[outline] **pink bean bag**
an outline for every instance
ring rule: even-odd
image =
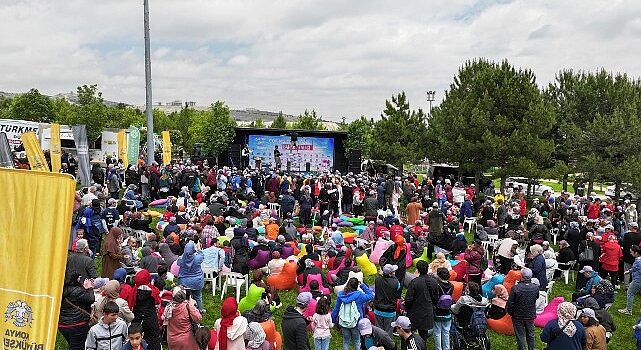
[[[180,269],[177,263],[177,260],[173,262],[170,268],[170,272],[175,276],[178,276],[179,274]]]
[[[405,260],[406,264],[406,268],[408,268],[412,266],[412,259],[413,261],[411,254],[411,244],[409,243],[405,243],[406,249],[406,258]]]
[[[333,269],[328,271],[326,275],[326,281],[327,279],[328,283],[333,284],[333,280],[331,279],[331,275],[336,275],[339,270],[344,267],[345,267],[345,259],[347,258],[343,258],[338,266],[337,266]]]
[[[167,203],[167,199],[160,199],[153,201],[149,203],[149,206],[161,206],[166,204]]]
[[[249,260],[247,264],[251,270],[254,270],[262,268],[266,266],[270,259],[270,251],[266,250],[259,250],[255,258]]]
[[[557,308],[559,304],[565,301],[564,297],[556,297],[551,300],[549,304],[545,307],[543,313],[539,314],[534,321],[535,326],[543,328],[551,320],[557,318]]]
[[[273,288],[277,290],[289,290],[294,288],[297,286],[296,273],[297,266],[296,262],[289,261],[284,264],[281,273],[273,275],[268,276],[266,280],[267,284]]]
[[[385,251],[392,243],[392,242],[384,240],[385,239],[380,239],[376,241],[376,242],[369,258],[371,262],[378,265],[380,260],[380,258]]]
[[[490,329],[497,333],[510,336],[514,336],[515,334],[511,317],[509,314],[507,314],[499,320],[487,319],[487,324]]]
[[[316,280],[319,284],[319,290],[324,294],[329,295],[331,291],[327,288],[323,286],[322,277],[320,274],[314,274],[312,275],[308,275],[307,277],[307,281],[306,285],[301,287],[298,292],[310,292],[310,286],[309,286],[311,281]]]
[[[468,262],[464,260],[463,260],[459,262],[459,263],[452,267],[452,270],[456,272],[456,279],[454,280],[461,282],[465,281],[467,276],[467,272]]]

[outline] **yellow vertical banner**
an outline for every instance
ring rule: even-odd
[[[42,171],[50,172],[49,167],[36,135],[34,132],[28,132],[21,134],[21,140],[25,149],[31,170]]]
[[[61,166],[61,150],[60,129],[60,125],[56,123],[52,123],[50,133],[50,147],[51,167],[51,171],[56,173],[60,172]]]
[[[122,160],[123,165],[125,168],[125,170],[128,166],[127,145],[127,139],[126,130],[122,129],[118,132],[117,136],[118,150],[118,158]]]
[[[171,163],[172,157],[171,146],[172,148],[170,137],[170,135],[169,131],[163,131],[162,134],[162,153],[163,163],[166,165]]]
[[[6,272],[0,274],[0,309],[4,316],[0,325],[3,349],[32,349],[37,350],[54,349],[65,273],[68,244],[74,198],[75,182],[70,175],[0,168],[0,198],[11,204],[3,207],[0,211],[0,231],[5,233],[16,232],[21,233],[4,235],[0,250],[0,271]],[[41,233],[47,232],[46,239]]]

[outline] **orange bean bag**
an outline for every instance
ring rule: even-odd
[[[510,292],[512,288],[516,283],[516,282],[521,280],[522,279],[522,275],[520,270],[510,270],[504,279],[503,284],[506,289],[507,289],[508,293]]]
[[[463,282],[454,281],[450,281],[454,288],[452,294],[452,298],[454,301],[454,302],[458,301],[462,294],[464,285]]]
[[[514,336],[515,334],[511,317],[508,313],[505,316],[498,320],[488,319],[487,320],[488,327],[497,333],[505,335]]]
[[[289,261],[284,264],[281,273],[273,275],[268,276],[266,280],[267,284],[273,288],[277,290],[289,290],[295,288],[297,285],[297,276],[296,274],[297,266],[296,262]]]
[[[452,270],[449,271],[450,275],[449,281],[456,281],[457,275],[458,275],[456,271]]]
[[[275,345],[274,348],[276,350],[282,350],[282,338],[280,334],[276,329],[276,326],[273,320],[270,320],[260,323],[261,327],[262,327],[266,334],[266,339],[270,343]]]

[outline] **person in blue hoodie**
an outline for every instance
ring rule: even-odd
[[[177,259],[177,264],[180,268],[179,277],[180,284],[184,286],[190,293],[192,298],[196,301],[198,308],[202,313],[204,311],[202,297],[202,290],[204,286],[204,275],[201,266],[204,259],[204,255],[200,249],[200,245],[196,246],[193,241],[189,241],[186,245],[182,256]]]
[[[360,338],[360,333],[357,326],[357,322],[366,316],[364,313],[364,305],[374,298],[374,294],[370,288],[364,283],[360,283],[358,279],[353,276],[347,283],[344,290],[338,293],[336,303],[332,313],[332,317],[333,323],[340,326],[339,316],[341,305],[345,304],[345,307],[349,307],[352,302],[354,302],[359,313],[358,318],[353,328],[340,327],[343,337],[343,350],[349,350],[350,341],[354,343],[355,349],[361,349]],[[361,290],[359,290],[359,282]]]
[[[594,288],[601,282],[601,278],[597,272],[593,270],[592,266],[586,265],[578,272],[585,277],[586,282],[583,288],[573,293],[572,297],[572,301],[575,301],[580,298],[591,294],[593,288]]]

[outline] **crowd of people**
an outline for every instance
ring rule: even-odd
[[[540,339],[551,349],[605,349],[616,328],[608,309],[623,284],[627,290],[627,307],[617,311],[631,316],[634,298],[641,290],[641,244],[635,204],[625,201],[620,205],[594,195],[581,197],[565,192],[528,201],[523,187],[495,189],[492,184],[480,191],[453,178],[421,178],[413,174],[399,176],[371,173],[323,173],[311,175],[210,166],[205,162],[177,162],[171,165],[146,164],[141,160],[124,169],[121,164],[95,165],[91,172],[95,184],[76,193],[73,237],[70,247],[58,328],[72,349],[161,349],[164,343],[171,349],[305,349],[328,350],[331,336],[342,335],[342,349],[425,350],[427,339],[432,336],[437,350],[474,342],[489,349],[488,326],[509,316],[519,349],[534,349],[534,321],[550,307],[550,284],[570,269],[578,270],[575,293],[553,310],[554,318],[545,324]],[[203,299],[206,276],[223,278],[230,273],[244,274],[251,285],[244,298],[253,297],[252,288],[259,291],[249,305],[230,296],[223,301],[220,310],[206,310]],[[283,305],[278,291],[298,289],[294,305]],[[284,311],[279,334],[272,314],[283,306]],[[203,324],[203,314],[213,312],[217,319],[213,324]],[[554,252],[553,238],[559,238],[558,251]],[[101,258],[101,272],[95,269],[97,257]],[[473,239],[466,240],[464,229],[473,233]]]

